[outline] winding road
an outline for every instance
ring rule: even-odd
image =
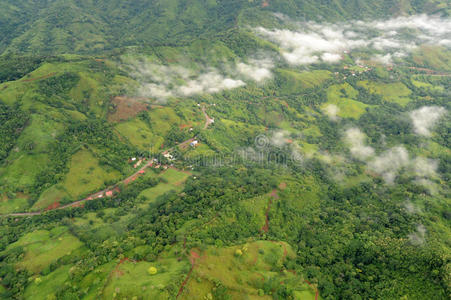
[[[29,212],[13,213],[2,215],[0,217],[20,217],[35,216],[40,215],[48,211],[66,209],[66,208],[77,207],[82,206],[85,202],[94,200],[106,197],[106,192],[113,192],[118,191],[118,187],[121,183],[126,185],[135,180],[141,175],[144,174],[145,170],[153,165],[153,160],[149,159],[140,169],[128,177],[105,189],[92,194],[85,198],[65,205],[54,208],[41,211]],[[214,122],[214,119],[210,118],[207,113],[205,106],[202,106],[202,112],[205,118],[204,130],[208,128],[208,126]],[[189,144],[195,139],[191,138],[177,145],[178,147]],[[173,146],[172,148],[162,151],[163,154],[167,153],[175,148]]]

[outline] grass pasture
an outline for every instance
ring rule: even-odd
[[[120,123],[116,125],[116,129],[121,136],[126,138],[131,144],[142,150],[157,149],[161,144],[163,139],[159,136],[155,136],[146,124],[141,120],[135,117],[135,119],[128,121]]]
[[[403,106],[407,104],[410,100],[409,97],[411,92],[404,84],[400,82],[390,83],[382,83],[370,81],[359,81],[358,85],[367,89],[370,93],[375,94],[382,95],[383,99],[389,102],[393,102],[399,104]]]
[[[41,210],[46,208],[55,203],[59,203],[63,202],[64,199],[73,199],[62,185],[58,184],[57,184],[44,191],[40,196],[37,202],[33,205],[32,210]]]
[[[189,269],[189,262],[186,260],[178,260],[174,253],[169,253],[153,262],[148,262],[144,261],[136,262],[129,260],[118,261],[116,265],[112,270],[109,275],[108,281],[104,288],[101,299],[122,299],[126,296],[128,300],[133,298],[154,300],[155,299],[169,299],[171,295],[176,295],[180,284],[186,275]],[[155,267],[157,271],[156,275],[150,275],[148,271],[150,267]]]
[[[138,197],[139,198],[143,197],[146,199],[144,203],[139,206],[144,207],[150,203],[155,201],[158,197],[172,190],[179,192],[183,189],[183,184],[190,175],[189,173],[180,171],[170,168],[169,169],[160,174],[159,177],[164,179],[168,183],[162,182],[156,186],[142,191]]]
[[[19,187],[28,187],[34,184],[37,175],[40,171],[46,167],[49,162],[49,158],[47,154],[21,154],[18,158],[14,160],[9,164],[2,168],[0,168],[0,186],[7,186],[12,189]]]
[[[15,196],[17,197],[13,199],[9,199],[5,196],[2,200],[0,197],[0,214],[6,214],[15,212],[20,211],[25,211],[29,206],[28,200],[25,196],[21,197],[22,196]]]
[[[109,180],[118,179],[120,176],[120,172],[113,170],[107,170],[102,168],[99,164],[97,159],[87,150],[81,150],[74,154],[70,164],[70,168],[63,184],[64,188],[67,190],[68,194],[74,198],[77,198],[84,193],[97,190],[103,186],[105,180]]]
[[[5,252],[19,246],[23,247],[24,251],[24,258],[19,262],[17,266],[22,269],[26,269],[33,273],[38,273],[55,261],[62,257],[70,254],[83,245],[76,237],[69,233],[67,227],[56,227],[51,230],[38,230],[24,235],[16,242],[11,244],[6,248]]]
[[[66,265],[57,269],[49,274],[45,276],[40,277],[40,276],[34,278],[34,279],[30,285],[28,285],[24,293],[25,299],[57,299],[56,296],[57,291],[64,285],[64,283],[69,277],[71,265]]]
[[[290,94],[294,93],[298,93],[306,89],[313,88],[320,85],[331,77],[331,73],[325,70],[307,71],[300,73],[295,71],[283,69],[278,69],[277,73],[280,79],[280,83],[282,92]]]
[[[283,267],[282,263],[288,257],[294,258],[295,254],[289,245],[283,242],[263,241],[256,241],[240,245],[220,248],[210,247],[201,253],[193,272],[185,287],[180,299],[203,299],[210,294],[214,294],[215,283],[220,282],[225,287],[229,296],[233,299],[272,299],[271,289],[280,287],[281,281],[294,287],[295,290],[309,296],[314,296],[314,292],[304,281],[302,277],[286,271],[282,272]],[[240,250],[242,254],[237,254]]]
[[[355,100],[358,94],[358,92],[348,84],[344,83],[345,84],[330,86],[327,90],[327,97],[328,101],[323,106],[327,106],[328,104],[332,104],[336,105],[339,109],[337,115],[343,118],[352,118],[357,119],[367,110],[365,110],[368,105],[361,102]]]

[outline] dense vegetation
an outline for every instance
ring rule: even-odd
[[[316,299],[384,299],[448,299],[450,295],[451,241],[451,208],[450,197],[451,157],[450,50],[444,46],[423,47],[390,65],[360,59],[360,53],[344,55],[339,62],[294,66],[280,59],[272,59],[272,77],[262,82],[248,81],[236,88],[182,95],[176,85],[199,83],[198,74],[204,79],[233,77],[226,69],[265,51],[276,56],[280,47],[249,30],[248,25],[284,26],[268,13],[279,12],[300,20],[337,20],[374,18],[392,14],[423,12],[449,14],[449,5],[443,1],[309,1],[305,0],[233,1],[3,1],[0,5],[0,29],[7,33],[0,38],[0,148],[0,299]],[[441,117],[421,135],[412,114],[426,107]],[[148,77],[165,70],[162,82],[156,74],[149,83],[159,83],[171,96],[163,99],[142,94]]]
[[[112,51],[118,47],[142,45],[143,43],[155,46],[162,45],[178,45],[185,44],[201,36],[208,37],[235,26],[237,20],[248,22],[255,18],[259,20],[265,18],[266,12],[276,12],[311,20],[325,18],[331,21],[343,20],[347,18],[362,19],[372,17],[384,17],[389,14],[416,13],[424,12],[449,14],[449,8],[444,1],[431,0],[411,1],[388,0],[384,1],[359,0],[355,1],[335,0],[314,1],[310,0],[271,0],[269,6],[263,5],[267,1],[232,0],[198,0],[186,2],[177,0],[163,1],[159,0],[145,1],[78,1],[68,0],[48,1],[44,0],[34,1],[18,1],[8,0],[1,3],[0,10],[0,31],[3,32],[0,42],[0,53],[27,53],[31,54],[68,53],[98,53],[102,51]]]

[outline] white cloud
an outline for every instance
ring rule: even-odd
[[[287,144],[288,140],[288,132],[286,131],[280,130],[282,131],[277,131],[273,133],[270,140],[272,144],[278,147],[282,147]]]
[[[335,63],[341,60],[342,58],[343,57],[339,54],[332,53],[328,53],[326,52],[321,56],[321,60],[325,62],[331,63]]]
[[[257,82],[261,82],[268,79],[272,78],[272,71],[271,71],[274,66],[273,62],[269,59],[265,58],[267,59],[262,59],[258,60],[254,59],[250,60],[248,64],[244,63],[238,63],[236,67],[239,73],[247,78],[248,78]]]
[[[324,113],[332,120],[335,121],[338,119],[338,116],[337,116],[340,110],[339,107],[333,104],[330,104],[323,108]]]
[[[125,61],[124,68],[141,84],[138,93],[142,96],[156,98],[162,100],[172,97],[184,97],[207,93],[215,93],[244,86],[246,85],[245,79],[260,82],[272,78],[273,61],[269,58],[251,59],[247,63],[241,62],[234,64],[224,65],[222,69],[203,67],[198,66],[198,70],[190,69],[177,65],[166,66],[151,62],[145,58],[131,60]]]
[[[393,57],[400,57],[396,53],[403,53],[411,51],[421,44],[427,43],[445,46],[451,46],[451,20],[424,15],[417,15],[386,20],[382,20],[370,22],[356,21],[338,24],[306,22],[298,24],[299,30],[255,28],[255,31],[262,36],[274,42],[280,46],[282,55],[288,63],[295,65],[307,65],[322,62],[335,63],[342,59],[342,52],[360,48],[367,48],[385,53],[375,57],[383,63],[391,65]],[[286,17],[284,21],[288,22]]]
[[[358,128],[351,128],[346,131],[345,136],[346,140],[348,143],[350,147],[350,151],[353,156],[359,159],[364,160],[374,155],[374,149],[371,147],[366,145],[366,138],[365,134],[361,132]]]
[[[432,106],[425,106],[411,112],[410,117],[412,121],[414,126],[414,130],[416,134],[426,136],[431,136],[431,130],[440,118],[445,115],[446,109],[442,107]]]
[[[398,146],[390,149],[378,156],[369,161],[368,166],[370,170],[377,173],[382,176],[387,183],[392,184],[394,181],[399,171],[403,168],[408,166],[410,162],[409,154],[406,149],[402,146]]]
[[[438,168],[438,161],[436,160],[426,158],[422,157],[417,157],[413,160],[412,165],[412,167],[415,174],[419,177],[432,177],[436,175],[436,171]]]
[[[413,245],[418,246],[419,246],[425,243],[426,229],[424,225],[420,224],[418,225],[417,226],[416,231],[408,235],[409,240]]]

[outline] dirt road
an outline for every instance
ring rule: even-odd
[[[153,163],[152,159],[150,159],[146,164],[133,174],[125,179],[105,189],[92,194],[85,198],[77,201],[54,208],[42,211],[31,212],[15,213],[0,215],[0,217],[21,217],[41,215],[43,213],[47,211],[54,210],[59,210],[68,208],[73,207],[78,207],[83,205],[86,201],[90,201],[106,197],[107,192],[114,192],[118,191],[118,187],[121,183],[127,185],[135,180],[144,173],[147,168],[151,167]],[[209,125],[213,123],[215,119],[211,119],[206,112],[205,106],[203,106],[202,111],[205,117],[206,121],[203,129],[207,129]],[[194,138],[191,138],[179,144],[178,147],[187,145],[194,141]],[[162,152],[164,155],[175,148],[173,147]]]

